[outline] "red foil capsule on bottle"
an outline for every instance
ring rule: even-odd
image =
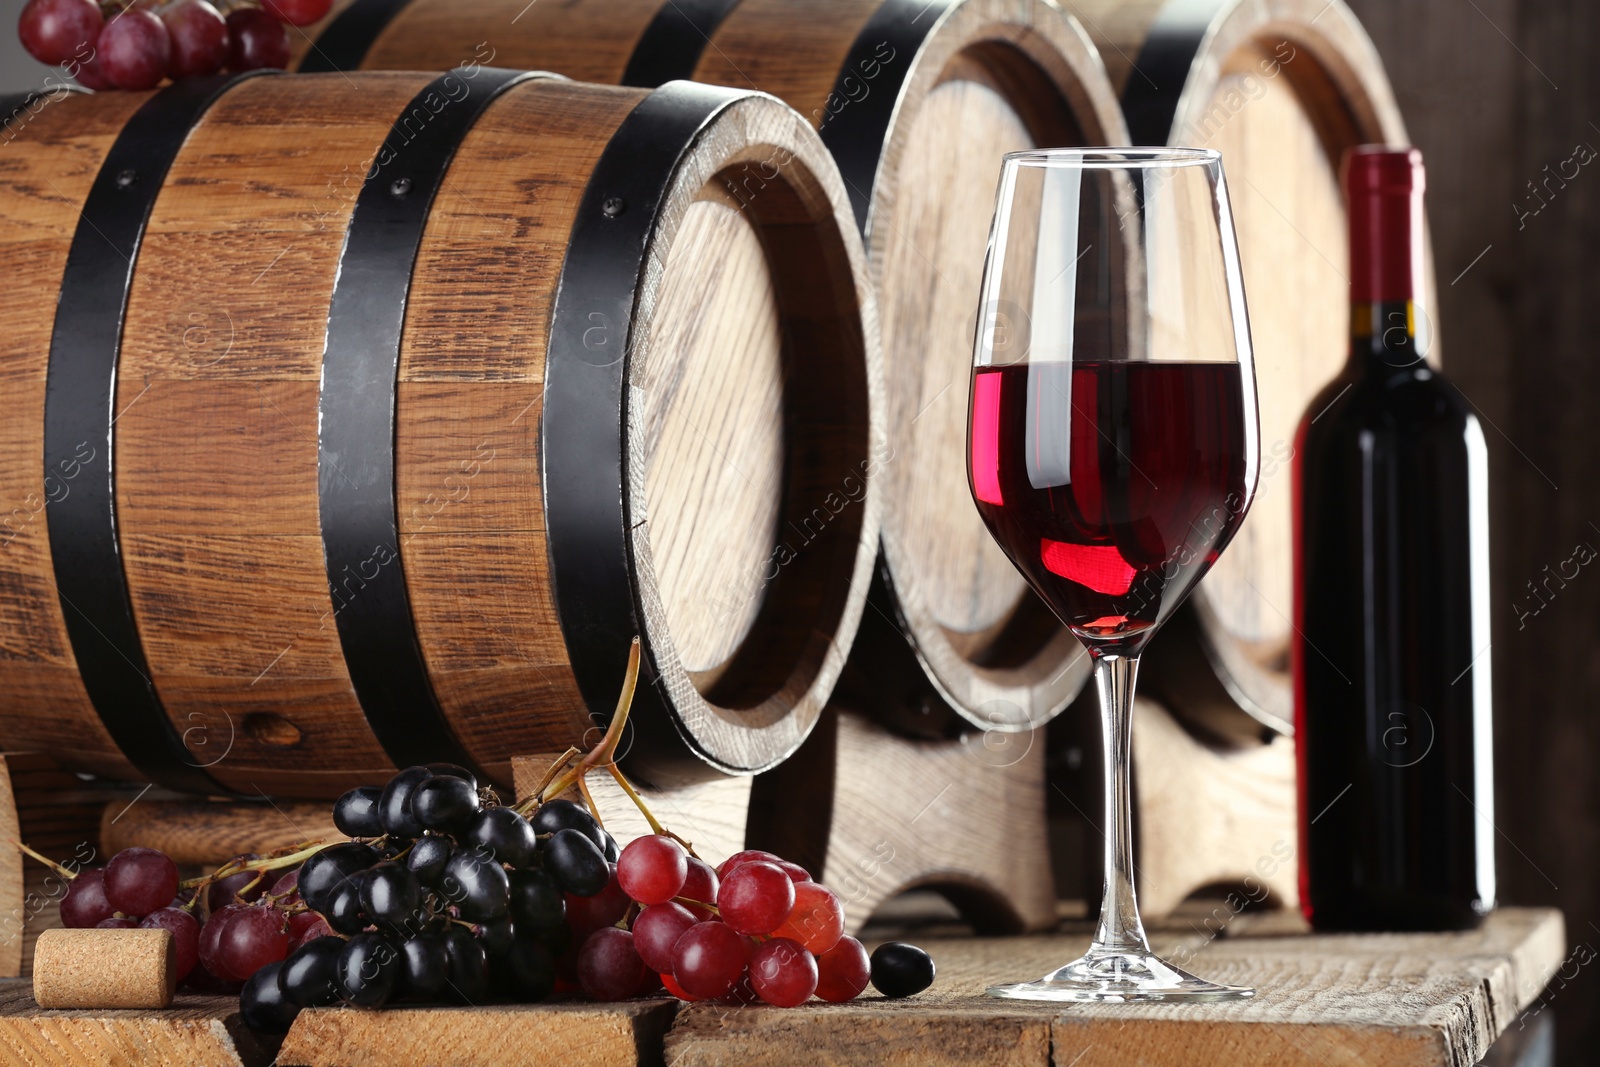
[[[1342,178],[1349,214],[1351,302],[1358,303],[1404,302],[1414,300],[1421,290],[1421,264],[1417,253],[1423,246],[1423,195],[1425,182],[1421,152],[1409,147],[1361,146],[1346,155]]]

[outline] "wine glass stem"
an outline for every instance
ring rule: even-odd
[[[1101,707],[1103,755],[1104,821],[1104,891],[1099,922],[1091,954],[1106,952],[1150,952],[1137,908],[1132,847],[1131,772],[1131,724],[1138,657],[1103,655],[1094,658],[1093,674]]]

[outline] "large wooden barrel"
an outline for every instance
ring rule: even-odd
[[[1181,714],[1232,735],[1293,730],[1288,645],[1292,636],[1291,463],[1296,426],[1312,397],[1338,370],[1349,354],[1346,227],[1337,171],[1345,148],[1369,142],[1406,143],[1405,128],[1375,48],[1343,0],[1080,0],[1077,9],[1093,33],[1119,93],[1134,143],[1211,147],[1221,151],[1229,181],[1255,349],[1263,455],[1258,495],[1239,534],[1147,655],[1141,686]]]
[[[675,81],[651,92],[468,65],[443,75],[396,73],[195,79],[156,92],[65,97],[33,112],[0,157],[0,258],[7,264],[8,308],[0,335],[0,504],[0,706],[6,747],[46,749],[81,769],[201,791],[326,796],[410,762],[454,758],[509,782],[509,757],[594,741],[618,695],[632,635],[642,634],[645,666],[625,751],[637,774],[659,783],[767,768],[800,745],[834,686],[862,611],[879,533],[882,386],[875,307],[847,194],[824,146],[801,117],[767,95]],[[741,201],[728,192],[734,174],[771,164],[761,195]]]
[[[855,705],[935,733],[973,721],[985,727],[1024,728],[1050,719],[1079,691],[1088,671],[1080,646],[1052,618],[990,538],[971,503],[965,475],[966,402],[978,289],[1000,158],[1006,152],[1041,146],[1126,144],[1122,118],[1093,47],[1077,23],[1048,0],[587,0],[527,5],[526,0],[359,0],[341,6],[301,44],[303,69],[425,69],[492,55],[498,64],[551,69],[588,81],[652,85],[672,76],[772,92],[812,119],[838,161],[867,245],[882,317],[890,444],[881,564],[843,694]],[[754,165],[737,183],[736,197],[755,196],[768,177]]]

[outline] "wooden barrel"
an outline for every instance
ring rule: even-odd
[[[1349,352],[1346,227],[1337,171],[1345,148],[1369,142],[1407,143],[1406,132],[1378,54],[1343,0],[1081,0],[1077,10],[1095,35],[1136,143],[1220,149],[1229,181],[1256,358],[1263,456],[1258,494],[1240,533],[1153,646],[1140,681],[1144,689],[1183,715],[1229,733],[1292,732],[1289,644],[1292,635],[1291,464],[1296,426],[1310,400],[1341,367]]]
[[[466,65],[442,75],[393,73],[193,79],[152,94],[112,93],[57,100],[32,114],[0,159],[0,232],[13,312],[0,341],[7,418],[0,421],[0,696],[7,749],[47,749],[78,768],[199,791],[328,796],[406,763],[451,758],[509,782],[509,758],[594,742],[618,696],[632,635],[642,634],[645,667],[625,751],[637,774],[660,783],[770,767],[800,745],[834,686],[862,611],[878,537],[882,386],[875,307],[847,196],[824,146],[801,117],[767,95],[677,82],[651,92]],[[761,194],[741,202],[727,188],[746,165],[772,168]]]
[[[1087,35],[1049,0],[586,0],[528,5],[525,0],[357,0],[341,7],[301,45],[303,69],[421,69],[447,67],[465,58],[553,70],[588,81],[651,85],[673,76],[772,92],[812,119],[840,165],[866,242],[882,315],[890,442],[881,564],[843,694],[854,705],[936,733],[969,722],[1012,729],[1038,725],[1062,709],[1081,687],[1088,669],[1079,645],[1052,618],[990,538],[972,506],[965,474],[966,402],[979,282],[1001,154],[1037,146],[1126,144],[1122,118]],[[755,195],[766,178],[755,167],[739,180],[737,196]]]

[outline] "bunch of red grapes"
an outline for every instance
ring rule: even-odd
[[[340,1003],[375,1009],[393,1002],[536,1002],[561,991],[608,1001],[667,991],[681,999],[794,1007],[814,997],[841,1003],[860,995],[871,982],[886,996],[909,996],[932,984],[933,961],[916,947],[891,942],[869,957],[858,939],[844,935],[844,904],[800,867],[768,852],[741,851],[714,869],[668,833],[642,837],[622,848],[586,809],[563,798],[503,807],[466,769],[446,763],[401,770],[385,786],[352,789],[334,803],[334,823],[350,841],[235,859],[210,876],[182,883],[173,860],[153,849],[124,849],[104,868],[78,873],[61,905],[67,927],[160,926],[173,932],[180,981],[206,992],[239,992],[244,1022],[258,1030],[284,1033],[302,1008]]]
[[[263,0],[247,2],[218,1],[223,10],[208,0],[28,0],[18,20],[20,43],[40,62],[58,66],[89,89],[145,90],[156,86],[164,79],[287,66],[290,56],[288,28],[311,25],[326,16],[333,0]]]

